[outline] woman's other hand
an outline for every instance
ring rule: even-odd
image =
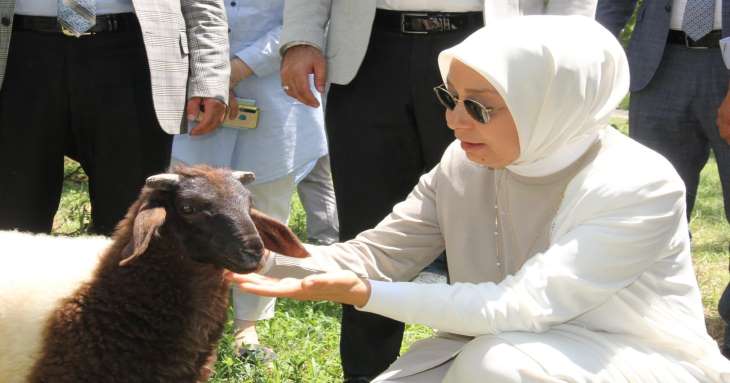
[[[236,284],[242,291],[262,296],[275,297],[283,297],[301,300],[325,300],[362,307],[368,302],[371,292],[371,287],[368,280],[359,277],[351,271],[339,271],[308,276],[303,279],[291,278],[278,279],[254,273],[242,274],[227,273],[226,278]]]

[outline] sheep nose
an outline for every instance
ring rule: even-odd
[[[244,250],[243,253],[243,255],[250,258],[248,261],[251,262],[251,261],[258,262],[261,260],[262,256],[262,254],[260,253],[254,253]]]
[[[249,254],[253,253],[257,256],[261,256],[263,252],[264,247],[263,243],[260,238],[256,237],[244,239],[243,244],[243,248],[246,253]]]

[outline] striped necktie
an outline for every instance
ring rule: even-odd
[[[685,32],[692,40],[697,41],[712,30],[714,23],[715,0],[688,0],[685,8],[682,28]]]
[[[90,29],[96,22],[96,7],[95,0],[58,0],[58,21],[64,30],[77,37]]]

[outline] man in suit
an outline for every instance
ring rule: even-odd
[[[39,232],[50,232],[61,194],[64,154],[78,160],[89,177],[89,190],[92,208],[92,231],[109,235],[138,193],[147,176],[163,170],[169,165],[172,135],[187,130],[187,121],[202,113],[201,122],[191,132],[199,135],[215,128],[222,119],[228,95],[229,59],[225,11],[221,0],[64,0],[58,1],[20,0],[0,0],[0,181],[0,228]]]
[[[690,218],[696,196],[700,173],[712,150],[717,161],[722,186],[726,219],[730,220],[730,94],[728,90],[730,60],[726,56],[724,64],[721,48],[730,34],[730,1],[716,0],[644,0],[637,11],[636,24],[627,50],[631,73],[629,117],[630,136],[665,156],[674,166],[686,184],[687,217]],[[618,36],[637,6],[637,0],[598,0],[597,20]],[[726,322],[730,320],[730,295],[726,289],[719,310]],[[730,358],[730,330],[726,332],[722,353]],[[730,49],[723,49],[727,55]]]
[[[458,43],[485,23],[498,19],[525,14],[581,14],[593,17],[596,0],[566,0],[546,2],[542,0],[512,0],[506,1],[462,0],[445,2],[386,0],[287,0],[281,41],[282,65],[282,85],[288,94],[311,106],[319,105],[309,87],[309,74],[313,73],[316,88],[322,93],[329,83],[325,115],[340,226],[340,240],[348,240],[367,228],[373,227],[390,212],[394,204],[404,199],[422,174],[438,163],[444,150],[454,138],[445,123],[443,108],[434,100],[432,88],[442,82],[437,66],[437,56],[439,52]],[[372,314],[360,312],[344,305],[340,348],[345,382],[366,382],[387,368],[399,354],[404,324]]]

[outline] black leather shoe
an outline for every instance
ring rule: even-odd
[[[374,380],[374,377],[360,376],[353,376],[349,377],[345,377],[343,383],[370,383],[373,378]]]

